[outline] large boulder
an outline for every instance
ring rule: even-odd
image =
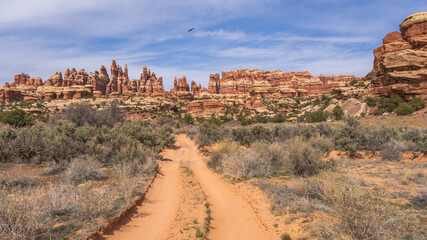
[[[363,115],[367,113],[368,112],[368,108],[367,104],[358,100],[354,98],[351,98],[347,100],[341,105],[342,111],[343,109],[344,114],[348,116],[359,117],[363,114]]]

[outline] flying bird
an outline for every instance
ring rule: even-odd
[[[192,28],[187,31],[190,32],[194,30],[196,28]]]

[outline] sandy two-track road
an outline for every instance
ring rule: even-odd
[[[208,168],[203,160],[203,156],[198,153],[196,144],[191,139],[184,135],[179,135],[177,138],[176,147],[165,151],[163,155],[166,160],[160,163],[161,173],[157,176],[142,205],[138,207],[137,211],[128,222],[121,226],[111,233],[104,235],[103,239],[142,239],[146,240],[157,239],[161,240],[168,239],[168,233],[177,213],[180,203],[179,198],[182,188],[180,179],[179,168],[180,162],[186,162],[188,163],[207,198],[210,205],[212,220],[208,239],[216,240],[239,239],[258,239],[256,240],[272,239],[272,235],[268,232],[259,221],[255,213],[250,206],[239,194],[234,191],[232,186],[228,183],[224,182],[218,174],[214,173]]]

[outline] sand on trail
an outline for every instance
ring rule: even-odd
[[[216,240],[241,239],[251,239],[262,240],[273,239],[273,235],[268,232],[258,219],[256,214],[248,203],[237,193],[232,185],[223,181],[220,175],[213,172],[209,169],[204,161],[204,157],[198,152],[196,143],[185,135],[178,135],[175,149],[167,149],[163,155],[167,160],[161,162],[161,175],[157,176],[142,205],[138,207],[137,211],[127,223],[108,235],[103,235],[104,239],[157,239],[162,240],[167,238],[169,230],[177,213],[180,203],[179,196],[182,189],[179,172],[179,164],[182,160],[188,163],[207,198],[210,205],[212,219],[210,231],[208,235],[208,239]]]
[[[261,223],[250,205],[237,193],[232,185],[223,181],[221,176],[211,171],[207,166],[203,159],[204,157],[198,153],[196,144],[189,137],[180,135],[179,137],[180,143],[187,150],[191,169],[192,169],[204,192],[210,205],[212,219],[211,224],[211,229],[208,235],[208,239],[217,240],[232,240],[245,239],[264,240],[273,239],[273,237],[265,228]]]

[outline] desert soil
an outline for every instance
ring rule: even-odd
[[[258,216],[247,200],[240,195],[235,186],[224,181],[221,176],[211,171],[205,163],[203,155],[199,153],[195,142],[185,135],[178,135],[175,148],[166,150],[163,154],[164,159],[160,164],[160,171],[147,195],[146,199],[128,221],[117,227],[116,230],[103,236],[104,239],[189,239],[194,238],[187,230],[191,227],[195,229],[195,222],[200,225],[200,229],[203,230],[203,221],[204,214],[200,205],[208,201],[211,212],[210,230],[207,238],[224,240],[231,239],[277,239],[277,235],[271,232],[259,219],[266,218]],[[187,176],[183,176],[183,165],[186,171]],[[191,179],[185,178],[191,175]]]

